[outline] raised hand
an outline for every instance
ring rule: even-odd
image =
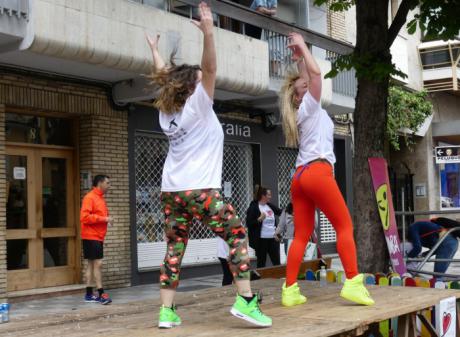
[[[295,61],[299,60],[302,56],[303,54],[302,52],[303,48],[306,48],[306,46],[302,36],[299,34],[294,32],[289,34],[288,39],[288,43],[287,48],[291,49],[292,53],[292,60]]]
[[[192,20],[192,23],[196,25],[205,35],[207,34],[211,34],[214,26],[212,14],[210,7],[204,2],[200,2],[199,7],[199,9],[200,21],[198,21]]]
[[[157,33],[156,38],[149,36],[151,35],[146,34],[146,39],[149,46],[152,51],[152,52],[158,50],[158,43],[160,38],[160,34],[158,34]]]
[[[165,63],[162,58],[158,50],[158,45],[160,37],[160,34],[157,34],[155,38],[145,33],[147,42],[151,50],[152,54],[154,69],[157,70],[162,69],[165,67]]]

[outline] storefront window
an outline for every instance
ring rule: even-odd
[[[447,164],[439,164],[440,173],[441,207],[443,209],[460,208],[460,197],[459,193],[460,187],[460,163],[451,163]]]
[[[60,238],[47,238],[43,240],[44,258],[43,262],[45,267],[51,267],[64,266],[68,264],[68,237],[62,237]]]
[[[52,145],[71,146],[73,145],[73,135],[72,120],[58,118],[7,113],[6,116],[6,140],[9,142],[15,142]]]
[[[7,270],[11,270],[26,269],[28,268],[28,239],[22,239],[20,240],[7,240]]]

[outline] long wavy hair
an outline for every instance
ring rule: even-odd
[[[187,64],[175,65],[174,58],[177,51],[173,51],[170,56],[169,64],[162,69],[156,70],[154,66],[149,77],[152,85],[159,87],[158,95],[154,103],[155,107],[164,113],[171,114],[180,110],[184,105],[188,97],[192,94],[195,89],[198,76],[197,72],[202,69],[200,66]]]
[[[300,77],[298,72],[292,69],[287,72],[287,74],[279,95],[279,106],[281,114],[282,124],[283,131],[285,136],[285,142],[288,147],[297,147],[299,142],[299,134],[297,124],[297,115],[298,105],[296,101],[296,93],[294,85],[297,79]]]

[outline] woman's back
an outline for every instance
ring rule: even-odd
[[[221,183],[223,152],[223,141],[224,137],[222,128],[212,108],[213,103],[200,83],[198,83],[193,93],[187,100],[181,112],[169,114],[160,112],[160,124],[163,131],[169,138],[169,148],[163,171],[162,182],[162,191],[178,191],[211,188],[221,188]]]
[[[305,165],[313,160],[320,158],[328,160],[332,165],[336,161],[333,149],[333,137],[334,125],[327,113],[315,99],[307,92],[304,96],[298,110],[297,117],[297,123],[299,130],[299,153],[297,158],[296,167]]]

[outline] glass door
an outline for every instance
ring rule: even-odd
[[[30,148],[23,146],[8,146],[6,162],[7,180],[7,253],[8,287],[9,291],[55,286],[75,283],[77,279],[76,274],[76,224],[78,217],[75,207],[75,181],[73,165],[73,150]]]

